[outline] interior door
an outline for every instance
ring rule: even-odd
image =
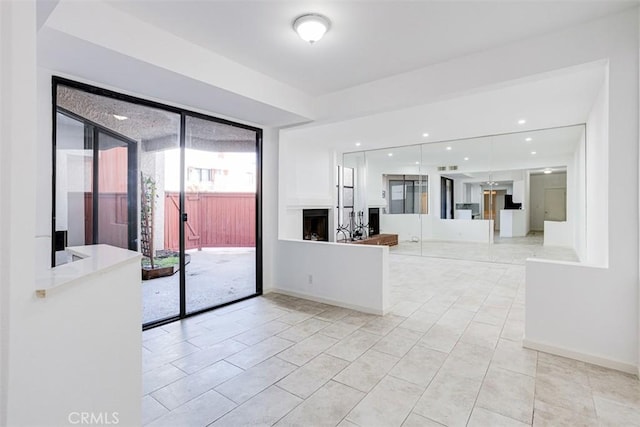
[[[544,221],[566,221],[566,188],[547,188],[544,192]]]

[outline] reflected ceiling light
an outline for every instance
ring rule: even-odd
[[[424,137],[428,137],[429,135],[429,133],[426,133],[426,132],[421,135]]]
[[[452,148],[451,146],[447,146],[446,149],[447,150],[449,151],[453,149]]]
[[[359,141],[354,144],[357,146],[361,146],[361,141],[360,143]]]
[[[522,125],[526,123],[526,120],[524,119],[519,119],[517,123],[520,125]]]
[[[464,160],[467,161],[469,160],[469,157],[464,157]]]
[[[113,117],[116,119],[120,121],[127,120],[128,118],[127,116],[117,115],[118,114],[113,114]]]
[[[524,139],[526,140],[524,141],[528,142],[532,141],[532,138],[530,137],[528,137]]]
[[[294,29],[302,39],[312,44],[321,39],[328,30],[330,26],[330,20],[323,15],[310,13],[300,16],[295,19],[293,23],[293,27]]]
[[[393,153],[388,153],[388,156],[391,157],[393,156]]]
[[[531,151],[532,156],[533,155],[536,155],[538,153],[535,151]]]

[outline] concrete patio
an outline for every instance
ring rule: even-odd
[[[255,248],[204,248],[200,250],[188,250],[191,260],[186,266],[186,278],[187,312],[191,312],[232,301],[255,293]],[[143,324],[177,315],[179,311],[179,271],[174,275],[142,282]]]

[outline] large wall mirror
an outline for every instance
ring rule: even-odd
[[[392,253],[522,264],[530,257],[571,261],[579,261],[584,255],[586,238],[585,207],[586,181],[585,158],[585,125],[572,126],[459,140],[345,153],[339,170],[338,241],[354,243],[388,244]]]

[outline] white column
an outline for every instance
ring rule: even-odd
[[[0,237],[0,338],[0,425],[19,425],[20,414],[29,411],[27,396],[20,394],[28,392],[23,385],[25,368],[29,363],[28,357],[17,360],[23,342],[20,329],[27,307],[34,295],[35,279],[34,275],[36,192],[36,178],[37,170],[35,154],[37,116],[36,97],[36,4],[33,0],[0,1]]]

